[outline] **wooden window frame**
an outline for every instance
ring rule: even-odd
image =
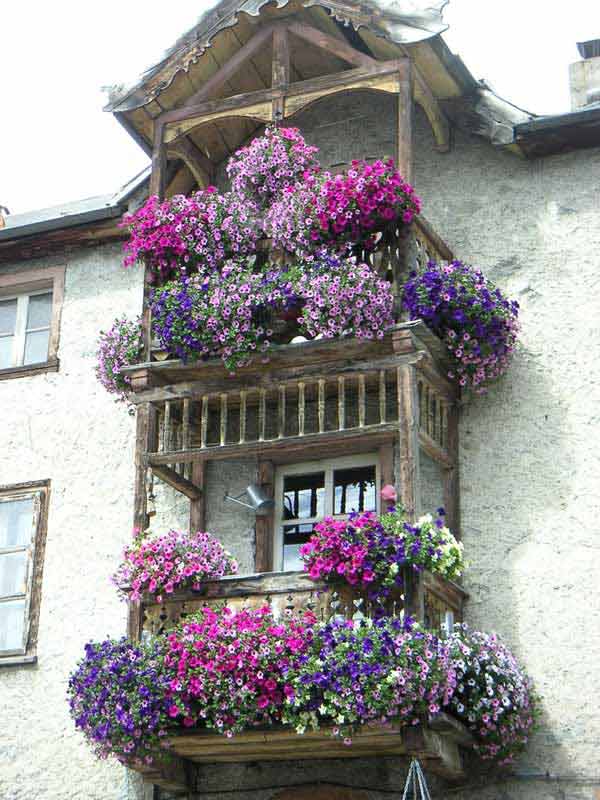
[[[33,544],[27,579],[25,633],[22,647],[8,651],[0,651],[0,667],[32,664],[37,661],[37,646],[44,557],[47,531],[48,511],[50,492],[50,480],[43,480],[12,485],[0,486],[0,501],[15,500],[31,497],[36,499],[34,510],[35,531],[33,537]]]
[[[0,274],[0,299],[11,299],[41,293],[45,291],[52,291],[52,309],[49,329],[48,356],[45,362],[29,365],[12,366],[0,370],[0,380],[10,379],[43,373],[58,371],[59,367],[58,351],[59,345],[61,313],[64,299],[65,266],[54,267]]]
[[[380,453],[376,447],[373,451],[365,453],[357,453],[352,455],[330,456],[324,459],[305,461],[298,461],[292,464],[276,466],[274,478],[275,504],[273,523],[273,566],[275,571],[283,571],[284,567],[283,552],[283,528],[285,524],[293,524],[293,522],[283,520],[283,489],[285,477],[292,475],[314,474],[322,471],[325,475],[324,483],[325,501],[323,517],[333,515],[333,475],[336,469],[346,469],[375,465],[376,506],[377,513],[381,512],[381,503],[380,492],[382,471]],[[307,524],[323,518],[316,517],[306,520]],[[348,514],[336,515],[336,519],[346,519]]]

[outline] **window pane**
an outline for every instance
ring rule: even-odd
[[[374,464],[373,466],[334,470],[334,514],[347,514],[353,511],[376,511],[376,472]]]
[[[325,474],[322,472],[313,474],[285,477],[284,482],[283,519],[301,519],[320,516],[324,515],[325,483]]]
[[[0,502],[0,548],[4,548],[29,545],[32,539],[33,511],[34,497],[27,497],[22,499]]]
[[[4,554],[0,555],[0,598],[10,596],[21,594],[25,594],[27,590],[27,571],[28,551],[19,551],[19,552]]]
[[[0,334],[7,333],[14,333],[16,320],[17,306],[17,299],[8,300],[0,301]]]
[[[0,338],[0,369],[7,368],[13,366],[13,350],[14,336],[5,336]]]
[[[47,294],[33,295],[29,297],[27,321],[27,329],[38,328],[49,326],[51,318],[52,302],[52,292],[45,293]]]
[[[26,334],[24,362],[25,365],[30,364],[41,363],[47,361],[48,353],[49,331],[39,331]]]
[[[23,648],[23,641],[25,618],[25,599],[0,603],[0,651],[7,650],[15,650]]]
[[[308,541],[313,531],[313,524],[300,524],[298,525],[286,525],[283,529],[283,538],[284,542],[283,549],[283,571],[289,571],[293,570],[298,571],[303,570],[303,564],[299,552],[300,545]]]

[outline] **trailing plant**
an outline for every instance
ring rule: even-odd
[[[117,395],[117,401],[126,401],[128,392],[131,386],[130,378],[122,372],[124,367],[139,363],[143,352],[143,337],[140,317],[132,320],[124,316],[115,320],[111,328],[106,332],[101,331],[98,343],[96,373],[97,378],[107,391]]]
[[[339,251],[358,244],[367,248],[373,247],[376,240],[375,234],[383,230],[392,222],[398,225],[408,225],[421,210],[421,203],[412,186],[403,179],[391,159],[385,162],[379,161],[369,164],[363,160],[355,160],[347,172],[335,176],[327,172],[310,174],[294,187],[288,187],[267,212],[265,227],[276,245],[299,255],[325,249]]]
[[[411,567],[417,571],[427,569],[448,579],[454,579],[462,573],[464,566],[462,547],[443,523],[441,516],[434,521],[432,515],[425,515],[414,524],[407,523],[401,509],[378,517],[374,512],[351,514],[347,520],[328,517],[315,525],[311,539],[300,547],[305,569],[313,580],[342,581],[367,589],[371,599],[381,601],[388,595],[391,588],[402,584],[404,567]]]
[[[68,686],[68,701],[71,715],[77,728],[82,732],[98,757],[105,758],[111,754],[124,763],[133,761],[151,764],[162,747],[169,719],[166,700],[168,687],[163,673],[157,644],[132,645],[124,639],[117,641],[109,639],[102,642],[86,644],[84,657],[70,676]]]
[[[370,339],[381,339],[394,323],[393,313],[394,299],[390,283],[382,279],[366,264],[359,264],[353,259],[330,256],[321,256],[311,265],[305,265],[300,271],[294,286],[296,295],[302,299],[304,305],[298,320],[301,332],[310,338],[321,336],[325,338],[348,336]]]
[[[399,619],[384,618],[377,620],[333,620],[318,629],[309,657],[303,659],[299,667],[288,673],[292,689],[287,700],[283,718],[300,733],[333,724],[332,734],[344,737],[346,744],[351,744],[351,733],[360,725],[398,720],[402,723],[416,725],[429,715],[437,713],[449,703],[455,684],[454,669],[451,664],[447,644],[432,634]]]
[[[153,330],[162,346],[174,356],[186,361],[220,355],[228,369],[232,371],[249,363],[254,355],[267,352],[272,341],[273,331],[269,327],[271,313],[285,309],[296,301],[294,289],[285,272],[276,269],[262,273],[253,271],[252,266],[244,263],[228,262],[220,273],[205,277],[197,275],[170,282],[154,292],[151,298]]]
[[[465,625],[456,625],[449,643],[457,681],[456,692],[451,701],[451,710],[471,731],[476,740],[475,749],[483,759],[492,759],[503,765],[512,763],[517,755],[525,746],[533,730],[537,716],[536,699],[531,681],[510,651],[495,634],[488,634],[471,630]]]
[[[516,346],[519,329],[518,314],[520,305],[515,301],[509,301],[492,282],[487,280],[481,271],[458,261],[443,266],[430,261],[425,269],[412,273],[403,290],[403,307],[408,310],[411,319],[422,319],[429,328],[444,341],[451,357],[452,366],[447,376],[458,381],[461,386],[473,388],[477,394],[485,393],[488,384],[507,370]]]
[[[124,599],[138,601],[144,593],[152,595],[157,602],[162,602],[163,594],[170,594],[179,589],[186,588],[200,590],[205,581],[217,579],[238,572],[237,562],[215,537],[208,533],[199,531],[191,533],[175,530],[159,535],[135,529],[133,542],[124,549],[121,563],[113,576],[113,581]]]
[[[171,718],[186,727],[199,726],[213,729],[229,737],[247,728],[260,724],[270,724],[281,721],[285,698],[294,694],[287,677],[288,672],[298,667],[303,657],[310,649],[315,619],[311,614],[279,622],[274,619],[269,606],[257,609],[233,612],[229,607],[202,609],[168,636],[164,668],[169,681],[168,712]]]
[[[259,210],[264,211],[289,188],[299,183],[319,167],[316,157],[319,148],[307,144],[298,129],[291,127],[280,128],[271,126],[266,128],[262,136],[254,138],[248,146],[239,149],[229,160],[227,167],[227,173],[231,181],[232,193],[255,205]]]
[[[137,262],[145,262],[154,280],[164,280],[173,276],[199,273],[206,276],[219,271],[227,259],[250,254],[255,251],[259,231],[256,217],[257,209],[246,199],[239,197],[234,193],[219,194],[215,188],[210,186],[189,196],[177,195],[161,202],[153,195],[134,213],[125,215],[122,225],[128,228],[131,238],[124,244],[125,253],[124,266],[128,267]]]

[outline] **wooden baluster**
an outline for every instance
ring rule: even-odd
[[[365,378],[365,374],[358,374],[358,425],[361,429],[365,426],[366,408],[366,401]]]
[[[166,400],[164,406],[162,440],[162,448],[163,452],[169,452],[171,441],[170,433],[171,435],[171,401]]]
[[[379,370],[379,410],[380,424],[385,424],[386,420],[386,374],[385,370]]]
[[[226,444],[227,432],[227,424],[228,410],[227,393],[221,393],[220,398],[220,446],[224,446]]]
[[[258,427],[258,441],[264,441],[265,437],[266,415],[266,390],[262,387],[259,391]]]
[[[301,380],[298,384],[298,436],[304,436],[305,430],[305,383]]]
[[[209,399],[206,395],[202,397],[201,418],[201,439],[200,448],[207,448],[207,434],[208,426],[209,404]]]
[[[447,441],[448,410],[446,402],[440,402],[440,420],[439,435],[440,445],[445,448]]]
[[[240,400],[239,423],[239,443],[241,444],[245,443],[246,437],[247,406],[247,390],[240,390]]]
[[[189,398],[184,398],[182,406],[182,449],[184,452],[190,449],[191,436],[190,423],[190,407],[191,403]],[[191,473],[191,464],[184,464],[183,475],[188,479],[190,479]]]
[[[343,431],[345,428],[345,378],[342,376],[338,376],[338,430]]]
[[[434,391],[430,389],[429,396],[428,432],[430,437],[435,440],[436,436],[436,415],[437,399],[436,395]]]
[[[286,414],[286,388],[284,384],[280,384],[278,392],[278,438],[285,438]]]
[[[418,380],[417,383],[418,405],[419,424],[419,428],[423,429],[425,417],[424,410],[425,398],[425,394],[424,385],[422,380]]]
[[[318,432],[323,433],[325,429],[325,379],[319,379],[318,384]]]

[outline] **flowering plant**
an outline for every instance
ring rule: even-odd
[[[298,321],[301,327],[300,332],[311,338],[320,335],[326,338],[350,335],[368,339],[381,338],[393,324],[393,309],[394,301],[391,285],[381,278],[366,264],[358,264],[352,259],[345,259],[335,256],[321,256],[313,264],[302,269],[295,284],[295,293],[304,300],[304,307]]]
[[[296,301],[296,295],[286,273],[275,270],[259,273],[242,263],[228,262],[223,268],[221,274],[206,276],[197,275],[170,282],[154,292],[151,301],[153,331],[166,350],[185,361],[219,354],[230,371],[249,363],[256,352],[265,352],[270,346],[273,332],[268,326],[269,313],[275,310],[283,310]]]
[[[230,179],[233,193],[263,210],[279,197],[285,189],[298,183],[307,175],[319,168],[315,156],[319,148],[307,144],[297,128],[287,128],[267,127],[262,136],[254,138],[249,145],[238,150],[229,160],[227,167],[227,173]]]
[[[457,680],[456,692],[451,702],[451,710],[472,732],[476,740],[475,749],[482,758],[495,760],[502,764],[512,764],[517,753],[523,749],[533,729],[537,713],[531,680],[525,673],[512,654],[495,634],[487,634],[469,630],[466,625],[456,625],[449,642]]]
[[[445,514],[444,509],[440,508],[436,519],[430,514],[422,515],[414,525],[406,521],[402,510],[391,511],[381,516],[381,523],[387,535],[391,537],[399,552],[403,553],[407,564],[411,565],[416,570],[426,569],[449,580],[454,580],[461,575],[465,567],[462,542],[458,542],[445,524],[443,518]]]
[[[470,386],[478,393],[484,393],[488,382],[502,375],[507,369],[515,349],[519,327],[518,319],[519,307],[518,302],[507,300],[496,286],[486,279],[480,271],[458,261],[443,266],[431,261],[423,271],[412,273],[403,290],[403,304],[412,319],[422,319],[431,330],[446,342],[452,361],[452,367],[447,376],[456,378],[461,386]]]
[[[227,607],[217,609],[205,608],[185,621],[175,632],[169,635],[164,663],[169,682],[169,716],[187,727],[199,725],[211,728],[229,737],[247,727],[280,721],[285,697],[293,697],[293,690],[287,678],[288,672],[298,666],[300,660],[310,647],[315,617],[307,613],[302,619],[290,618],[281,623],[275,621],[268,606],[253,610],[233,611]]]
[[[125,401],[131,384],[130,378],[122,373],[123,367],[138,363],[143,351],[143,341],[141,323],[141,317],[131,320],[124,316],[115,320],[113,326],[106,332],[100,331],[99,344],[97,354],[96,377],[108,392],[116,394],[119,401]]]
[[[367,247],[373,246],[376,232],[382,231],[392,220],[408,225],[421,210],[421,203],[412,186],[403,179],[396,169],[393,160],[370,164],[362,160],[354,160],[348,172],[336,175],[327,172],[306,175],[304,181],[295,187],[288,187],[267,213],[265,225],[275,244],[299,255],[324,248],[342,250],[347,246],[359,243]]]
[[[254,253],[259,233],[256,218],[256,210],[251,203],[233,193],[220,194],[211,186],[189,196],[177,195],[162,202],[155,196],[151,196],[135,213],[126,215],[122,224],[129,229],[130,237],[124,246],[126,254],[123,265],[127,267],[139,261],[144,261],[155,278],[165,279],[173,275],[200,272],[205,276],[219,270],[226,258]]]
[[[343,735],[347,744],[351,743],[351,731],[358,726],[374,722],[383,723],[397,717],[406,724],[419,724],[421,717],[440,711],[449,701],[455,685],[454,669],[451,664],[447,645],[432,634],[415,628],[409,620],[384,618],[377,620],[332,620],[318,631],[310,654],[303,659],[299,668],[288,673],[293,691],[289,694],[283,716],[301,734],[308,728],[318,729],[322,724],[333,724],[333,735]]]
[[[70,676],[68,687],[68,702],[76,727],[81,730],[99,758],[115,755],[122,763],[132,760],[153,763],[153,754],[160,746],[168,720],[166,701],[167,686],[161,672],[157,645],[132,645],[124,639],[117,641],[108,639],[100,643],[88,643],[85,647],[85,656]]]
[[[162,602],[162,593],[170,594],[179,588],[190,586],[198,591],[204,581],[217,579],[229,574],[236,574],[238,567],[237,563],[216,538],[205,532],[190,533],[171,529],[167,534],[155,535],[148,531],[142,532],[136,528],[133,543],[125,547],[122,562],[113,576],[113,581],[119,588],[121,595],[126,599],[139,600],[144,592],[154,595],[157,602]]]

